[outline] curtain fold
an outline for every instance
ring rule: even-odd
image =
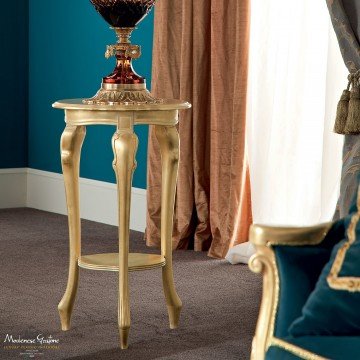
[[[254,222],[259,223],[303,226],[331,220],[335,210],[340,180],[342,139],[332,132],[334,116],[338,98],[338,89],[343,83],[343,77],[346,73],[330,24],[325,3],[311,0],[294,1],[279,0],[265,3],[254,2],[253,8],[250,56],[248,134],[253,201]],[[284,16],[279,17],[279,12],[283,12]]]
[[[271,225],[289,225],[302,226],[332,220],[339,192],[341,165],[341,148],[344,140],[332,131],[339,91],[342,87],[347,74],[329,21],[325,2],[309,0],[295,1],[278,0],[274,1],[253,1],[252,6],[250,53],[248,111],[247,120],[248,128],[249,160],[251,173],[252,199],[254,222]],[[235,247],[229,251],[227,258],[231,263],[246,263],[255,250],[250,243],[245,243]]]
[[[349,72],[355,72],[360,69],[360,2],[357,0],[327,0],[327,3],[334,29],[336,33],[343,58]],[[360,135],[346,135],[343,153],[343,167],[341,181],[340,197],[338,203],[337,210],[334,219],[346,216],[349,212],[350,205],[352,197],[356,190],[358,185],[358,177],[360,173]],[[347,80],[344,76],[344,85]]]
[[[350,72],[360,69],[360,44],[359,40],[360,36],[360,4],[358,0],[348,0],[344,1],[340,0],[326,0],[330,14],[333,26],[337,36],[340,48],[345,64]]]
[[[185,249],[192,248],[197,251],[208,250],[211,257],[222,258],[233,245],[247,241],[249,227],[252,221],[251,208],[250,183],[245,150],[245,128],[249,27],[249,1],[225,0],[189,0],[177,1],[163,0],[158,2],[155,12],[155,23],[152,92],[159,97],[185,99],[193,104],[192,110],[181,112],[179,128],[181,143],[179,174],[174,223],[173,243],[174,249]],[[148,207],[146,241],[149,246],[160,246],[160,236],[161,159],[155,135],[151,128],[149,139],[148,174]]]

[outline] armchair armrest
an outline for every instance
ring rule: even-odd
[[[250,229],[250,242],[256,246],[277,245],[303,246],[308,245],[318,245],[323,241],[333,225],[333,222],[326,223],[309,227],[276,227],[261,225],[253,225]]]
[[[252,271],[256,273],[262,273],[263,277],[263,290],[261,306],[252,348],[251,360],[264,360],[268,348],[277,340],[275,336],[275,325],[277,313],[279,305],[280,287],[279,268],[278,270],[274,247],[281,245],[288,246],[315,246],[321,244],[327,237],[328,233],[332,231],[334,223],[331,222],[310,227],[276,227],[260,225],[253,225],[250,230],[250,242],[255,245],[256,253],[249,261],[249,266]]]

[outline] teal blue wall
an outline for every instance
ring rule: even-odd
[[[1,39],[1,46],[2,50],[0,58],[0,81],[1,85],[0,96],[1,117],[0,120],[0,168],[18,168],[27,166],[27,102],[28,80],[28,0],[17,0],[15,1],[5,1],[1,3],[0,19]]]
[[[89,97],[95,94],[100,86],[101,78],[111,72],[114,66],[114,59],[108,60],[104,59],[105,46],[115,42],[115,35],[104,20],[96,13],[89,0],[29,0],[29,102],[28,163],[29,167],[41,170],[60,173],[59,140],[64,127],[63,112],[51,108],[51,104],[58,99]],[[111,139],[116,127],[89,126],[84,146],[81,163],[81,177],[110,182],[116,182],[111,164],[113,157],[111,146]],[[150,87],[153,32],[153,17],[151,13],[139,26],[133,37],[133,42],[141,45],[143,54],[140,60],[135,61],[135,68],[138,73],[146,77]],[[138,154],[138,168],[135,174],[133,186],[146,189],[146,160],[148,127],[138,127],[136,131],[139,137],[140,143]]]

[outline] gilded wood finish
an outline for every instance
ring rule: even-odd
[[[274,251],[269,247],[265,246],[256,246],[257,252],[249,261],[249,267],[254,273],[263,273],[263,287],[262,300],[256,330],[255,336],[253,340],[251,359],[254,360],[264,360],[266,352],[270,345],[274,332],[275,321],[279,298],[279,278]]]
[[[69,270],[67,286],[65,293],[58,306],[62,330],[66,331],[70,329],[70,323],[78,286],[79,275],[79,271],[77,263],[81,253],[81,230],[79,206],[79,168],[81,148],[86,134],[86,129],[82,126],[71,126],[67,125],[64,131],[61,140],[61,159],[66,191],[66,197],[68,214],[69,234],[70,243],[69,244],[70,253],[69,260]]]
[[[176,291],[174,283],[172,261],[172,240],[173,222],[175,199],[176,187],[178,170],[179,152],[179,136],[176,127],[166,127],[156,126],[155,129],[156,136],[160,146],[162,161],[162,190],[161,213],[161,251],[166,260],[166,263],[162,271],[164,292],[168,310],[170,328],[174,329],[178,327],[182,303]]]
[[[330,360],[320,356],[295,345],[289,343],[280,339],[274,337],[272,340],[271,345],[274,346],[278,347],[295,355],[301,359],[308,360]]]
[[[112,112],[112,111],[116,112],[145,111],[155,111],[178,110],[187,109],[191,108],[191,104],[187,102],[179,100],[165,100],[161,103],[157,104],[144,104],[122,105],[88,105],[83,103],[84,99],[80,98],[81,99],[72,99],[60,100],[54,103],[53,107],[58,109],[75,110],[101,111]]]
[[[357,212],[352,216],[351,221],[347,229],[347,240],[341,247],[338,251],[331,268],[330,273],[327,278],[328,285],[332,288],[338,290],[353,292],[360,292],[360,277],[356,276],[340,276],[341,271],[343,267],[347,253],[350,249],[356,243],[357,239],[357,229],[360,219],[360,185],[357,192]]]
[[[250,234],[251,240],[254,245],[284,245],[295,246],[316,245],[321,243],[332,226],[333,223],[330,222],[310,227],[275,227],[260,225],[253,225],[250,230]]]
[[[103,254],[99,254],[83,256],[79,257],[78,265],[82,268],[92,270],[119,272],[119,253],[105,253]],[[158,268],[165,266],[166,261],[164,256],[160,255],[151,254],[129,253],[128,267],[129,271],[139,271]]]
[[[118,130],[114,135],[112,142],[114,154],[114,160],[113,165],[116,175],[118,190],[119,222],[119,291],[118,314],[118,323],[120,335],[120,348],[125,350],[128,346],[128,339],[130,327],[130,312],[129,297],[128,274],[129,242],[130,210],[132,179],[136,166],[136,153],[138,145],[138,138],[131,130],[120,131]]]
[[[262,273],[263,277],[263,294],[255,335],[253,340],[251,360],[264,360],[267,352],[270,346],[276,346],[281,347],[303,359],[312,360],[323,360],[323,358],[296,346],[278,339],[274,337],[275,324],[279,303],[280,283],[278,270],[276,262],[275,253],[272,246],[279,245],[294,246],[319,245],[324,239],[331,227],[333,223],[327,223],[316,226],[304,228],[274,227],[258,225],[253,225],[250,230],[250,241],[255,245],[256,253],[249,261],[249,266],[252,271],[256,273]]]
[[[191,108],[190,103],[173,100],[165,100],[162,104],[124,105],[105,106],[101,105],[87,105],[82,103],[82,99],[57,101],[53,106],[65,110],[65,120],[67,124],[61,143],[62,159],[68,207],[70,242],[70,259],[68,285],[64,296],[59,305],[60,316],[63,330],[68,330],[70,326],[70,319],[75,299],[78,282],[79,267],[93,270],[112,271],[119,271],[119,277],[118,327],[120,335],[120,347],[125,350],[128,346],[128,341],[130,326],[130,317],[128,271],[144,270],[162,267],[163,279],[163,285],[169,316],[170,327],[175,329],[178,325],[182,303],[175,289],[172,265],[172,230],[179,155],[179,136],[175,126],[178,122],[178,110]],[[85,125],[116,125],[117,130],[112,139],[112,145],[114,153],[113,167],[117,178],[119,213],[119,254],[97,254],[85,256],[81,256],[81,245],[79,199],[79,167],[81,146],[85,136]],[[162,175],[163,181],[162,192],[161,235],[161,255],[139,254],[129,254],[129,230],[131,195],[133,173],[136,167],[136,155],[138,140],[133,128],[137,124],[156,125],[155,131],[160,145],[162,160]]]

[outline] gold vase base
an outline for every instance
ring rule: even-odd
[[[83,103],[89,105],[131,105],[154,104],[162,104],[165,100],[154,98],[151,94],[146,88],[145,84],[122,85],[116,84],[107,84],[103,83],[102,86],[95,96],[91,98],[83,100]]]

